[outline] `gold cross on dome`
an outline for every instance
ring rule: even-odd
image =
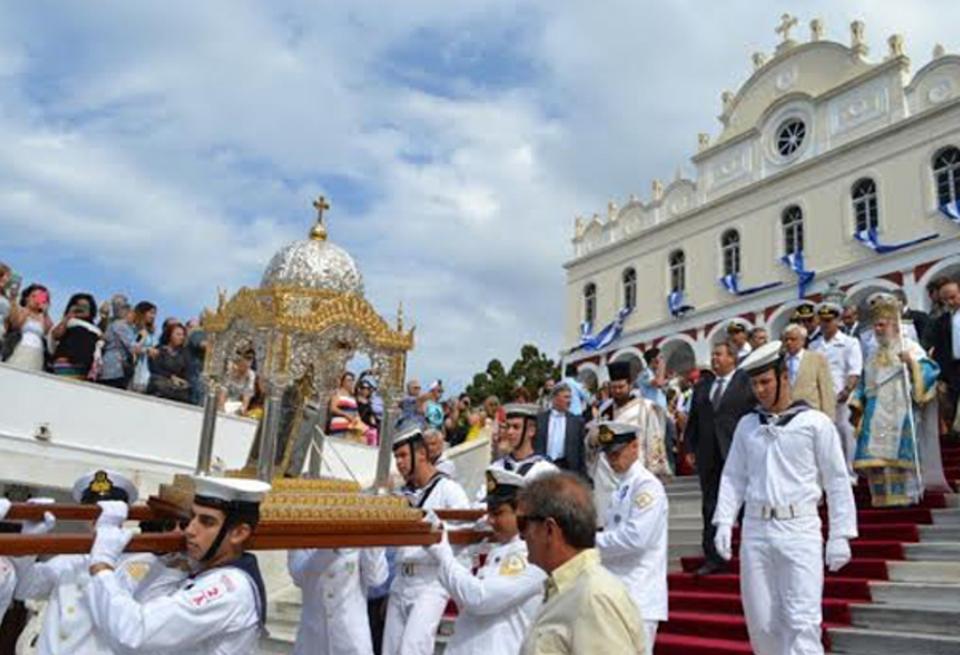
[[[317,220],[322,223],[323,219],[323,215],[324,211],[329,210],[331,207],[324,195],[320,195],[312,204],[317,211]]]
[[[789,37],[790,30],[798,24],[798,19],[790,14],[784,13],[781,17],[780,24],[775,30],[776,33],[781,35],[784,43],[790,40]]]

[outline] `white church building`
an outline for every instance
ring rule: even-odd
[[[564,339],[565,362],[573,362],[584,377],[605,381],[604,364],[617,359],[639,361],[646,348],[659,346],[673,371],[709,364],[710,345],[725,337],[726,323],[735,316],[768,329],[775,339],[800,301],[798,270],[816,273],[802,295],[816,302],[832,282],[846,293],[847,302],[860,303],[876,289],[903,289],[913,308],[928,309],[925,286],[934,276],[960,272],[960,58],[937,45],[930,60],[913,73],[900,35],[890,36],[879,56],[869,57],[862,21],[851,23],[848,44],[827,40],[821,20],[811,20],[807,42],[791,39],[797,20],[785,15],[777,31],[782,39],[772,56],[753,55],[754,72],[736,93],[723,92],[720,135],[699,134],[699,151],[692,157],[695,179],[679,177],[666,185],[654,180],[648,202],[632,197],[622,208],[611,202],[604,217],[576,218],[573,258],[565,264],[567,282]]]

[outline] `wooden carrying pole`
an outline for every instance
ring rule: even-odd
[[[355,530],[345,529],[352,527],[348,523],[336,525],[336,531],[270,531],[262,532],[259,528],[246,546],[246,550],[283,550],[313,548],[353,548],[387,546],[428,546],[439,542],[441,532],[432,530],[401,532],[371,531],[371,524],[363,524]],[[90,552],[94,539],[93,534],[54,534],[40,535],[0,534],[0,555],[11,556],[67,554],[85,554]],[[180,552],[186,547],[182,533],[138,534],[133,537],[125,552],[149,552],[157,554]],[[456,545],[467,545],[481,542],[491,535],[486,531],[455,530],[448,533],[450,543]]]
[[[50,504],[14,503],[6,516],[6,520],[23,521],[42,521],[44,513],[49,512],[61,521],[95,521],[101,512],[99,506],[93,505],[60,503]],[[170,520],[190,516],[185,512],[172,505],[159,507],[151,505],[138,504],[129,506],[128,521],[151,521]],[[439,510],[435,512],[440,519],[446,521],[477,521],[487,513],[482,509],[468,509],[466,510]],[[273,522],[265,521],[260,525],[268,525]]]

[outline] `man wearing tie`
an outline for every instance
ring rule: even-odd
[[[711,356],[711,367],[716,377],[698,383],[694,388],[685,436],[689,450],[695,454],[702,495],[703,536],[702,545],[706,561],[697,574],[704,575],[720,572],[726,569],[726,564],[717,552],[714,543],[715,529],[712,520],[716,505],[723,466],[731,446],[733,434],[741,417],[753,409],[755,402],[748,376],[737,370],[737,353],[730,343],[721,343],[714,346]]]
[[[534,451],[550,460],[559,468],[577,473],[587,478],[584,437],[584,423],[583,418],[570,413],[571,389],[563,382],[554,387],[552,394],[551,409],[540,413],[537,419],[537,430],[534,442]]]

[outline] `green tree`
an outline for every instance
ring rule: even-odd
[[[537,346],[526,343],[521,349],[520,356],[507,370],[498,359],[490,360],[485,371],[474,375],[472,383],[465,388],[473,403],[480,403],[490,395],[496,396],[503,402],[509,402],[518,388],[523,386],[531,399],[536,399],[540,389],[548,378],[558,376],[559,372],[555,363],[539,350]]]

